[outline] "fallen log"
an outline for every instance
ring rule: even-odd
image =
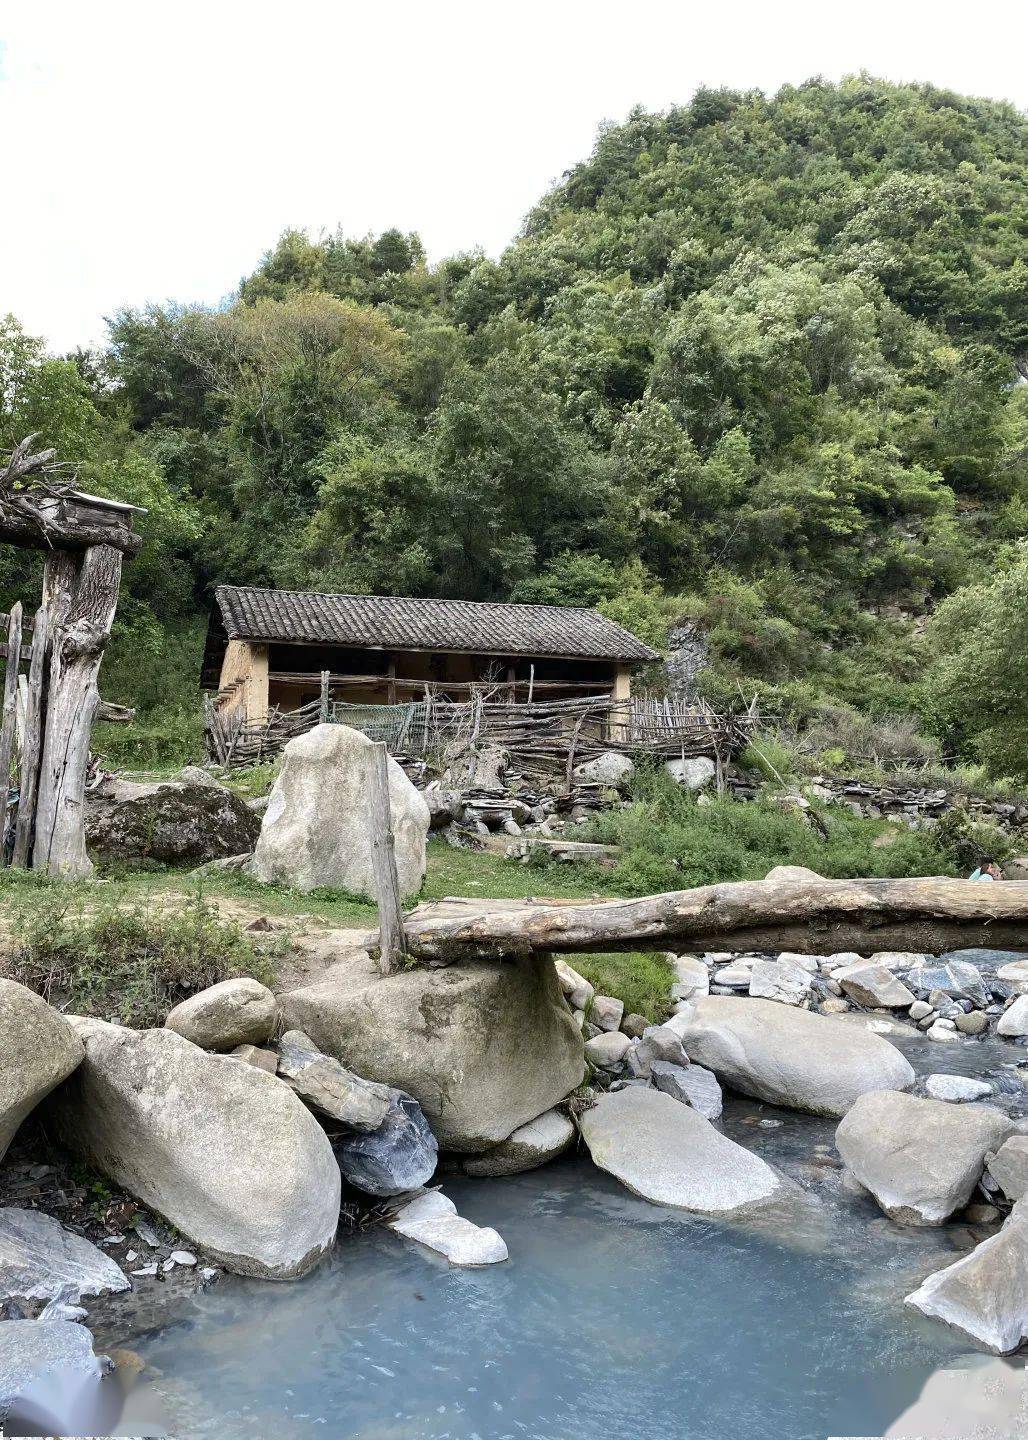
[[[420,905],[407,915],[404,928],[409,955],[438,964],[478,958],[496,959],[530,954],[645,950],[790,951],[815,954],[899,950],[937,954],[951,949],[981,946],[1028,950],[1028,882],[991,883],[933,877],[912,879],[779,879],[721,884],[633,899],[590,902],[544,901],[521,902],[451,899]]]

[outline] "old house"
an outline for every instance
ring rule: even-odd
[[[410,598],[289,592],[251,587],[219,586],[209,626],[203,668],[204,687],[217,691],[220,711],[240,713],[249,723],[264,721],[273,707],[286,712],[318,699],[325,671],[333,700],[366,705],[389,705],[421,700],[429,693],[442,699],[465,700],[482,686],[499,688],[511,701],[528,702],[608,694],[617,703],[629,699],[634,671],[658,657],[653,650],[628,631],[593,609]]]

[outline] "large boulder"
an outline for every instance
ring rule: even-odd
[[[264,815],[252,870],[259,881],[284,883],[306,892],[321,886],[374,897],[372,779],[377,762],[374,742],[360,732],[341,725],[322,724],[287,743],[281,768]],[[391,756],[387,762],[394,851],[401,894],[408,897],[419,892],[426,871],[426,840],[431,820],[429,805]]]
[[[43,1321],[13,1320],[0,1323],[0,1426],[6,1420],[15,1402],[43,1380],[50,1380],[49,1394],[76,1395],[81,1400],[82,1387],[86,1381],[100,1382],[103,1372],[101,1362],[93,1352],[91,1334],[83,1325],[60,1319]],[[25,1433],[18,1424],[17,1433]]]
[[[573,771],[573,777],[577,782],[617,788],[624,786],[634,776],[635,766],[630,757],[618,751],[604,751],[595,757],[576,766]]]
[[[82,1043],[69,1023],[34,992],[9,979],[0,979],[0,1160],[5,1153],[20,1123],[43,1098],[81,1063],[84,1053]]]
[[[997,1033],[1002,1036],[1009,1037],[1019,1037],[1028,1036],[1028,994],[1019,995],[1001,1016],[997,1024]]]
[[[130,1281],[112,1257],[81,1236],[65,1228],[55,1219],[40,1211],[11,1207],[0,1209],[0,1301],[10,1297],[31,1300],[53,1300],[59,1297],[66,1301],[76,1302],[83,1296],[96,1296],[130,1289]]]
[[[844,993],[860,1005],[875,1008],[909,1008],[915,1001],[915,995],[884,965],[861,961],[832,971],[832,977],[841,987]]]
[[[698,998],[693,1009],[673,1018],[673,1024],[690,1058],[713,1071],[720,1081],[741,1092],[782,1106],[829,1116],[842,1116],[862,1093],[883,1089],[904,1089],[916,1078],[910,1064],[889,1041],[838,1019],[760,999],[713,996]]]
[[[269,989],[251,977],[239,977],[222,981],[186,999],[172,1009],[165,1020],[166,1027],[206,1050],[227,1051],[244,1044],[262,1045],[274,1034],[278,1021],[277,1001]]]
[[[174,779],[156,784],[115,780],[90,801],[86,821],[86,838],[89,849],[109,859],[133,861],[150,860],[176,865],[196,865],[253,851],[260,831],[260,820],[243,799],[199,769],[191,767]]]
[[[289,1030],[279,1040],[277,1073],[305,1102],[354,1130],[370,1133],[378,1130],[389,1113],[392,1095],[389,1087],[371,1082],[350,1073],[333,1057],[324,1055],[302,1031]]]
[[[439,1191],[426,1191],[415,1195],[387,1222],[387,1227],[398,1235],[415,1241],[443,1255],[452,1265],[471,1267],[504,1262],[508,1257],[506,1243],[493,1227],[480,1227],[458,1215],[455,1205]]]
[[[989,1174],[998,1185],[1008,1200],[1015,1201],[1028,1198],[1028,1135],[1016,1134],[1007,1139],[988,1163]]]
[[[665,768],[668,773],[678,784],[691,791],[700,791],[713,782],[716,774],[716,766],[714,761],[707,757],[700,756],[688,758],[677,758],[665,762]]]
[[[836,1146],[850,1173],[873,1197],[886,1215],[900,1223],[922,1226],[940,1225],[953,1213],[967,1203],[983,1172],[986,1154],[997,1149],[1016,1127],[1004,1113],[982,1104],[953,1105],[942,1100],[922,1099],[895,1091],[882,1091],[860,1096],[842,1120],[836,1132]]]
[[[286,1025],[304,1031],[320,1049],[363,1077],[401,1089],[418,1100],[441,1147],[469,1154],[489,1149],[507,1139],[516,1129],[552,1107],[580,1084],[584,1071],[583,1041],[578,1026],[562,998],[552,960],[543,956],[438,969],[418,968],[381,976],[366,952],[351,952],[320,982],[278,997]]]
[[[655,1203],[700,1214],[724,1216],[752,1209],[783,1197],[791,1188],[781,1175],[756,1156],[718,1132],[698,1111],[655,1089],[634,1086],[604,1094],[580,1118],[581,1133],[595,1164],[612,1174],[631,1191]]]
[[[278,1078],[229,1057],[210,1055],[169,1029],[138,1032],[100,1021],[80,1019],[74,1022],[85,1045],[85,1062],[49,1102],[50,1119],[63,1143],[165,1218],[230,1270],[268,1278],[286,1278],[307,1272],[333,1243],[338,1218],[341,1188],[339,1170],[326,1134],[303,1104]]]
[[[1028,1339],[1028,1202],[1019,1202],[998,1234],[982,1242],[968,1255],[928,1277],[916,1291],[906,1297],[906,1303],[930,1317],[946,1322],[994,1354],[1010,1354]]]

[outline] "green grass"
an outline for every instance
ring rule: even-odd
[[[671,1008],[670,989],[675,980],[670,964],[662,952],[626,952],[573,955],[566,957],[571,965],[593,984],[598,993],[615,997],[623,1001],[626,1013],[642,1014],[656,1024],[666,1018]]]

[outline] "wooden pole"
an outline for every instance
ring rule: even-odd
[[[69,601],[68,569],[55,567],[48,603],[64,621],[55,629],[50,615],[53,642],[51,648],[50,685],[40,779],[33,860],[34,868],[72,877],[88,875],[93,868],[85,852],[85,786],[92,723],[99,701],[97,677],[117,606],[122,563],[122,552],[105,544],[87,549]]]
[[[533,954],[703,948],[718,951],[792,951],[824,955],[847,951],[866,954],[887,949],[937,955],[956,948],[985,947],[1028,950],[1028,882],[984,883],[939,877],[909,879],[778,879],[720,884],[628,900],[576,903],[534,903],[492,911],[488,901],[443,901],[419,906],[405,918],[407,950],[415,957],[445,963],[474,958],[500,958]]]
[[[18,807],[12,864],[19,869],[27,867],[31,851],[36,807],[36,790],[43,739],[44,710],[43,691],[48,645],[48,613],[44,605],[36,612],[28,681],[28,693],[22,749]]]
[[[391,973],[406,956],[406,947],[400,891],[395,859],[389,791],[388,756],[385,742],[376,742],[373,747],[372,780],[369,796],[372,822],[373,865],[380,926],[380,969],[383,974]]]
[[[3,862],[2,850],[8,811],[11,770],[17,712],[18,681],[21,650],[22,620],[22,604],[18,601],[12,608],[9,619],[7,661],[3,698],[2,721],[0,725],[0,817],[0,865]]]
[[[320,678],[320,688],[319,719],[320,723],[327,723],[329,716],[330,670],[322,670]]]

